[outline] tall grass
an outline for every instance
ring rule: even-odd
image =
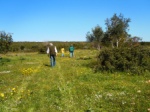
[[[147,73],[143,76],[132,76],[127,73],[113,73],[115,74],[107,73],[94,73],[92,69],[89,67],[92,62],[93,64],[96,60],[97,51],[89,50],[76,50],[74,58],[69,58],[68,51],[65,55],[65,57],[61,57],[61,54],[57,54],[56,65],[53,69],[49,65],[49,58],[46,54],[30,53],[24,54],[26,53],[11,54],[2,56],[3,64],[0,64],[0,112],[145,112],[149,111],[150,107],[150,73]]]

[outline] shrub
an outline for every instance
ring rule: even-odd
[[[123,47],[125,48],[119,48],[109,49],[111,48],[104,49],[99,53],[98,58],[98,63],[96,67],[96,71],[99,70],[104,71],[108,71],[112,72],[117,71],[130,72],[136,74],[140,74],[144,72],[145,71],[150,71],[150,50],[147,48],[139,47],[135,47],[129,48]]]
[[[4,65],[6,62],[10,62],[11,60],[7,58],[4,58],[0,57],[0,65]]]

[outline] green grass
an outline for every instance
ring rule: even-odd
[[[132,76],[127,73],[113,73],[115,74],[107,73],[94,73],[90,67],[91,61],[93,64],[96,60],[97,51],[87,50],[76,50],[74,58],[70,58],[68,53],[65,54],[65,57],[61,57],[61,54],[58,54],[57,59],[56,65],[53,69],[49,65],[49,58],[46,54],[30,53],[23,53],[13,54],[11,53],[1,57],[3,57],[0,61],[0,112],[148,112],[148,109],[150,109],[150,83],[148,82],[150,79],[150,73],[147,73],[143,76]]]

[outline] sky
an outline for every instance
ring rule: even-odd
[[[37,42],[50,41],[86,41],[86,35],[88,31],[91,32],[93,28],[99,25],[105,33],[106,29],[105,21],[108,17],[109,20],[114,14],[122,14],[126,18],[130,18],[132,22],[129,22],[129,29],[128,33],[132,36],[136,36],[140,37],[144,41],[150,41],[150,29],[149,31],[150,23],[150,0],[0,0],[0,31],[4,31],[8,33],[12,34],[13,41],[17,42],[18,41],[33,41]]]

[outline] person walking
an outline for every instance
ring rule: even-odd
[[[56,60],[57,50],[56,46],[53,45],[53,43],[50,43],[47,49],[47,53],[50,58],[50,63],[51,67],[54,67],[56,64]]]
[[[64,57],[64,55],[65,49],[63,48],[61,48],[61,56]]]
[[[71,44],[70,48],[69,46],[70,58],[73,57],[74,57],[74,46]]]

